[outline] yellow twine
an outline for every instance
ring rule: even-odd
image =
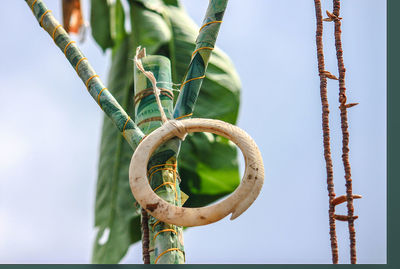
[[[153,224],[152,229],[154,231],[155,226],[162,221],[159,220],[157,221]]]
[[[55,41],[55,36],[56,32],[59,27],[63,27],[62,26],[60,23],[59,25],[57,25],[53,31],[52,36],[53,41]]]
[[[185,115],[175,118],[176,120],[181,119],[185,117],[189,117],[193,115],[193,113],[191,113],[186,115]]]
[[[154,263],[157,264],[157,262],[161,257],[162,256],[168,252],[173,251],[179,251],[183,253],[184,255],[183,251],[178,248],[170,248],[172,249],[168,249],[163,252],[156,258]]]
[[[216,23],[222,23],[222,21],[210,21],[212,22],[205,23],[199,30],[199,32],[205,27],[211,24]]]
[[[149,182],[151,182],[151,179],[154,173],[155,173],[162,170],[167,170],[175,172],[176,171],[175,169],[167,168],[160,168],[155,170],[150,174],[149,178]]]
[[[88,87],[89,83],[93,78],[98,77],[100,77],[98,75],[94,75],[90,77],[86,82],[86,84],[85,82],[87,89]]]
[[[160,165],[155,165],[152,167],[148,169],[148,173],[147,173],[148,175],[150,171],[154,168],[164,166],[171,166],[176,167],[176,164],[158,164]]]
[[[32,12],[34,7],[34,6],[38,0],[34,0],[34,1],[31,6]]]
[[[129,123],[130,118],[128,115],[128,118],[125,123],[123,129],[122,133],[125,138],[125,128],[126,128],[128,121]]]
[[[155,193],[156,191],[157,190],[161,187],[167,185],[173,185],[171,186],[175,187],[173,182],[165,182],[163,183],[154,189],[153,190]]]
[[[65,46],[64,51],[65,56],[66,54],[66,52],[68,48],[72,43],[77,43],[75,41],[71,41]]]
[[[162,230],[155,234],[154,238],[153,236],[153,242],[159,234],[163,232],[172,232],[176,234],[177,236],[177,232],[173,229],[166,229]]]
[[[41,17],[40,22],[40,26],[43,27],[42,24],[44,17],[47,13],[52,12],[51,10],[48,10],[44,12]]]
[[[88,58],[84,57],[80,59],[76,65],[75,69],[78,74],[78,70],[79,64],[84,60],[88,60],[86,59]]]
[[[202,47],[198,49],[197,49],[193,52],[191,57],[193,57],[195,53],[201,50],[205,49],[210,50],[214,50],[214,48],[210,47]]]
[[[100,103],[100,97],[103,91],[106,90],[107,90],[107,88],[103,88],[99,93],[97,97],[97,101],[101,109],[102,109],[102,107]]]
[[[202,79],[205,78],[205,75],[202,76],[194,78],[188,80],[183,83],[182,82],[181,89],[182,89],[185,84],[194,80]]]

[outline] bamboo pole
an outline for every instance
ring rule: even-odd
[[[185,262],[183,236],[183,228],[178,226],[165,223],[160,221],[144,212],[142,219],[148,218],[148,223],[142,223],[142,238],[148,237],[148,245],[143,246],[149,250],[149,253],[144,253],[144,257],[148,256],[144,263],[159,264],[181,264]],[[178,206],[182,206],[181,197],[181,193],[177,176],[177,155],[179,151],[179,140],[175,138],[169,141],[159,148],[151,157],[147,168],[150,184],[153,190],[162,198],[168,202]],[[135,92],[135,118],[143,132],[147,135],[162,125],[160,113],[150,80],[135,66],[134,72]],[[158,81],[157,86],[160,90],[160,100],[167,119],[172,119],[173,105],[173,99],[170,62],[168,58],[161,56],[146,56],[141,59],[144,69],[153,73],[156,80]],[[144,225],[148,225],[145,229]]]
[[[42,0],[25,0],[42,28],[47,31],[55,43],[63,53],[84,83],[88,91],[92,97],[98,104],[105,113],[113,122],[132,148],[135,150],[138,144],[144,136],[143,132],[138,127],[132,120],[104,85],[100,78],[92,67],[87,59],[80,50],[74,41],[72,41],[68,34],[63,28],[61,24],[55,19],[51,12],[46,6]]]
[[[180,93],[177,100],[174,111],[174,118],[190,117],[192,115],[197,98],[204,78],[211,53],[214,48],[228,0],[210,0],[203,23],[199,30],[199,34],[196,40],[196,46],[186,73],[181,84]]]

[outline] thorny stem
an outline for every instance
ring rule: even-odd
[[[329,199],[329,214],[330,236],[332,256],[332,262],[336,265],[338,262],[338,248],[334,214],[335,216],[335,207],[332,203],[332,201],[335,197],[333,177],[333,167],[331,155],[330,144],[329,115],[329,107],[327,93],[327,79],[325,75],[325,70],[323,48],[322,38],[323,30],[323,26],[320,0],[314,0],[315,4],[316,17],[317,21],[316,40],[318,64],[318,68],[320,79],[320,91],[322,107],[322,121],[323,135],[324,155],[326,164],[327,180],[327,187]]]
[[[346,68],[345,70],[343,59],[343,52],[341,38],[341,22],[339,18],[335,20],[335,42],[339,76],[339,95],[342,136],[342,159],[345,171],[346,187],[347,201],[349,234],[350,240],[350,249],[351,263],[355,264],[357,259],[356,256],[356,241],[354,223],[354,214],[353,199],[352,188],[351,169],[349,159],[349,138],[347,114],[346,100],[345,75]],[[340,0],[333,0],[333,14],[338,18],[340,13]]]

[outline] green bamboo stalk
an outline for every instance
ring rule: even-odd
[[[227,4],[228,0],[210,0],[202,26],[199,31],[199,34],[196,40],[196,46],[186,73],[184,77],[178,98],[174,110],[174,118],[186,117],[190,117],[193,112],[194,108],[205,74],[209,60],[217,38]]]
[[[138,127],[131,119],[125,111],[103,84],[101,80],[92,67],[87,59],[80,50],[74,41],[72,41],[68,34],[61,25],[54,17],[51,12],[46,6],[42,0],[24,0],[32,10],[33,13],[40,25],[53,39],[56,44],[61,50],[72,66],[76,71],[78,75],[85,84],[90,94],[100,107],[113,122],[133,149],[135,149],[144,136],[142,132]]]
[[[176,171],[177,167],[177,153],[179,150],[179,140],[175,138],[162,145],[152,156],[149,160],[148,169],[150,185],[161,198],[177,206],[182,206],[182,198]],[[155,218],[149,215],[148,218],[148,230],[150,263],[167,264],[181,264],[185,261],[183,239],[183,228],[178,226],[172,225],[159,221]],[[139,126],[146,135],[150,133],[162,125],[160,113],[150,80],[135,66],[134,76],[135,88],[135,117]],[[157,86],[161,91],[160,97],[162,106],[166,115],[167,119],[172,119],[173,109],[173,100],[170,59],[162,56],[147,56],[142,59],[143,66],[146,71],[152,71],[158,83]],[[142,238],[147,238],[143,231],[142,229]]]

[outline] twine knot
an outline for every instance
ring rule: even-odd
[[[173,130],[173,134],[177,137],[183,141],[188,133],[185,126],[184,126],[182,122],[175,120],[167,120],[169,121],[165,124],[169,124]]]

